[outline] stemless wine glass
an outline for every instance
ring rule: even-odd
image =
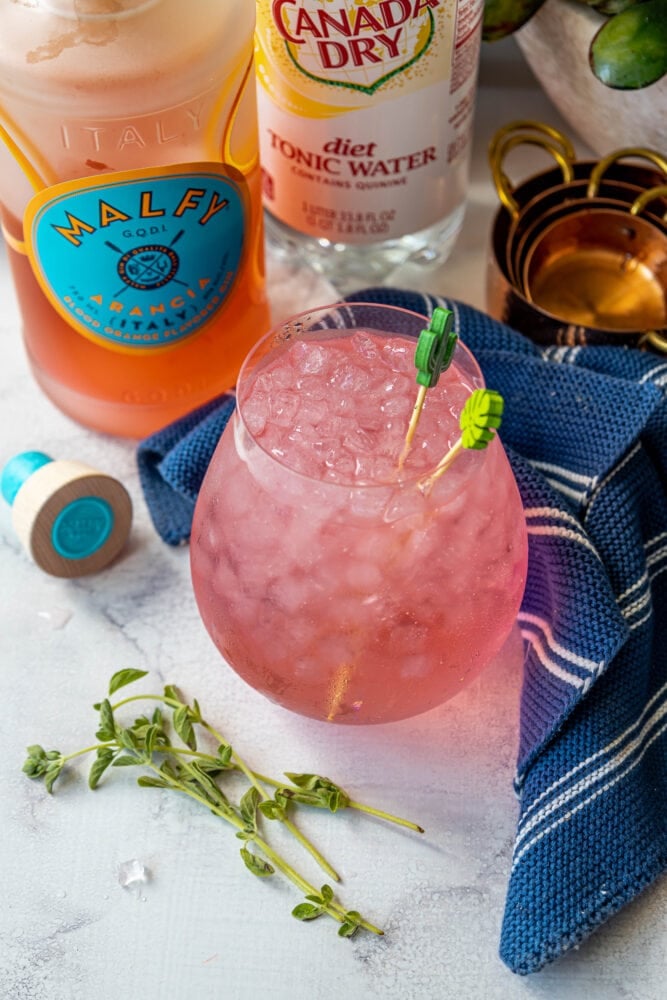
[[[225,660],[254,688],[290,710],[321,720],[351,724],[384,723],[424,713],[455,695],[491,661],[512,629],[526,583],[527,543],[522,504],[507,457],[496,435],[485,450],[463,451],[440,478],[429,476],[459,435],[459,416],[469,394],[484,382],[473,355],[458,341],[452,363],[428,392],[415,437],[404,464],[399,461],[418,388],[414,363],[416,339],[427,323],[425,317],[399,308],[369,304],[339,304],[299,314],[265,336],[249,354],[239,376],[236,410],[217,447],[197,500],[191,539],[193,589],[204,624]]]

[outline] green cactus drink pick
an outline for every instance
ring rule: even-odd
[[[459,453],[464,449],[483,450],[493,438],[502,421],[504,402],[502,395],[496,391],[487,389],[478,389],[473,392],[466,402],[459,419],[459,425],[462,432],[461,436],[440,461],[433,472],[419,483],[423,491],[429,490],[437,479],[445,472]]]
[[[439,377],[451,364],[458,334],[453,330],[453,311],[439,307],[435,307],[428,328],[422,331],[419,337],[415,354],[416,379],[419,389],[413,409],[404,444],[399,460],[399,470],[403,465],[409,452],[418,424],[428,388],[437,384]]]

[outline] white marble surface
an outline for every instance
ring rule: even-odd
[[[663,879],[576,951],[528,980],[512,976],[496,953],[517,810],[511,786],[517,738],[520,647],[515,635],[500,662],[459,698],[419,719],[390,726],[356,729],[321,725],[287,713],[248,689],[220,660],[199,620],[190,588],[187,549],[170,549],[159,540],[150,523],[138,484],[133,444],[96,435],[66,419],[40,394],[26,368],[5,256],[0,259],[0,462],[28,447],[87,462],[118,475],[131,492],[136,512],[130,545],[116,565],[96,577],[70,582],[50,578],[31,565],[13,534],[8,507],[0,509],[0,688],[3,710],[0,740],[0,829],[1,833],[0,996],[3,1000],[135,1000],[253,1000],[266,994],[281,1000],[441,1000],[551,998],[558,1000],[657,1000],[664,995],[664,957],[667,944],[667,885]],[[238,843],[220,820],[170,793],[136,788],[132,774],[120,770],[95,793],[88,792],[83,774],[61,781],[53,798],[20,773],[26,744],[40,742],[66,751],[87,744],[96,726],[91,704],[104,695],[109,675],[121,667],[147,668],[146,691],[172,681],[200,700],[208,715],[259,770],[312,770],[330,775],[364,801],[411,816],[427,829],[423,837],[355,815],[310,813],[303,825],[344,874],[341,898],[383,926],[387,936],[341,941],[328,921],[300,925],[288,915],[298,897],[284,882],[254,880],[238,860]],[[485,55],[467,224],[451,261],[434,275],[404,275],[406,283],[453,295],[482,307],[487,233],[496,202],[488,177],[484,149],[496,126],[525,114],[559,123],[552,108],[510,58],[500,74]],[[118,867],[132,858],[146,864],[151,878],[136,889],[120,887]],[[315,300],[322,292],[316,282],[307,291]]]

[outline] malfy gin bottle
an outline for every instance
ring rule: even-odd
[[[299,252],[343,291],[385,279],[402,263],[430,263],[447,259],[463,222],[481,35],[484,0],[257,0],[257,59],[260,141],[268,235],[273,244],[291,254]]]
[[[254,65],[255,0],[71,0],[0,0],[0,208],[2,224],[23,321],[25,346],[36,380],[61,409],[83,424],[114,434],[141,437],[232,385],[248,348],[269,327],[263,268],[263,240]]]

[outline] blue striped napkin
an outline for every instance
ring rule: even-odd
[[[526,652],[520,711],[516,788],[519,799],[519,817],[500,943],[500,958],[519,975],[535,972],[580,942],[667,868],[667,644],[667,492],[667,361],[638,351],[615,348],[541,348],[486,315],[460,303],[406,291],[382,288],[360,291],[348,300],[395,304],[429,316],[436,305],[453,309],[459,336],[477,357],[488,385],[503,393],[506,403],[501,434],[522,495],[529,534],[528,583],[519,618]],[[158,532],[171,545],[187,540],[199,483],[235,400],[228,394],[139,444],[138,461],[145,497]]]

